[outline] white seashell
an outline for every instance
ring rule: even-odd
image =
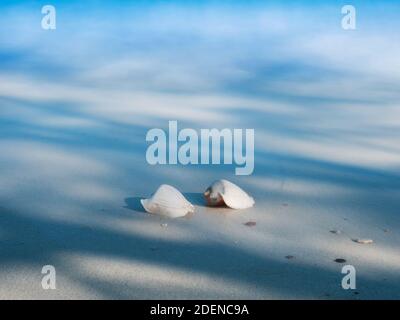
[[[216,206],[225,205],[233,209],[244,209],[249,208],[253,206],[255,202],[253,198],[251,197],[244,191],[239,187],[231,182],[222,179],[215,182],[205,191],[204,195],[209,206]]]
[[[189,213],[194,213],[194,206],[175,188],[169,185],[164,185],[160,186],[154,194],[148,199],[141,199],[141,203],[146,211],[153,214],[157,214],[173,218],[182,217]]]

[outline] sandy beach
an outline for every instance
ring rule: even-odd
[[[88,6],[91,15],[79,14],[71,20],[79,5],[59,4],[60,20],[53,34],[31,26],[38,18],[33,4],[19,9],[6,5],[0,27],[0,289],[0,299],[400,299],[400,91],[398,23],[389,16],[379,30],[367,22],[351,34],[340,29],[340,7],[295,8],[289,12],[279,7],[220,7],[148,6],[138,11],[136,7],[106,9]],[[233,165],[150,165],[146,160],[146,133],[152,128],[167,128],[169,120],[176,120],[180,128],[251,128],[255,130],[255,166],[252,175],[236,176]],[[146,213],[139,200],[148,197],[163,183],[177,187],[195,207],[195,213],[183,218],[169,219]],[[255,207],[243,210],[206,207],[202,194],[212,181],[225,178],[242,187],[255,199]],[[345,290],[341,287],[343,265],[353,265],[357,272],[357,289]],[[41,286],[43,265],[54,265],[57,275],[56,290],[44,290]],[[376,12],[365,5],[364,17],[372,19]],[[373,244],[359,244],[354,239],[372,239]],[[303,18],[304,9],[313,17],[312,22]],[[23,22],[14,24],[17,15],[24,17]]]

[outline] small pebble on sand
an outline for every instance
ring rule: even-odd
[[[354,242],[362,244],[372,244],[373,242],[373,240],[371,239],[353,239]]]

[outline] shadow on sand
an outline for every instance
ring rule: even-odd
[[[124,208],[138,212],[145,213],[146,213],[140,201],[140,200],[144,198],[145,197],[129,197],[124,199],[126,206],[125,204]]]

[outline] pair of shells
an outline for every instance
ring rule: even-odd
[[[194,212],[194,206],[175,188],[165,184],[160,186],[154,194],[148,199],[142,199],[141,202],[146,211],[153,214],[157,214],[174,218],[181,217]],[[251,207],[254,205],[254,199],[239,187],[231,182],[224,180],[219,180],[215,182],[205,191],[204,196],[209,206],[218,206],[225,205],[233,209],[243,209]]]

